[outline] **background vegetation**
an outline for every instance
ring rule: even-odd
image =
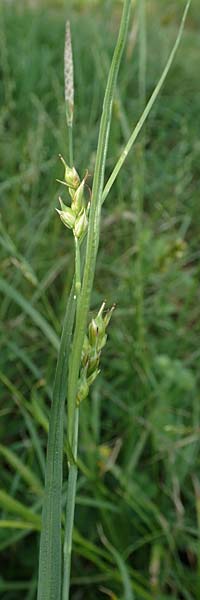
[[[104,597],[143,600],[192,600],[200,598],[200,499],[199,454],[200,410],[198,387],[199,339],[199,166],[200,92],[198,72],[200,47],[198,2],[194,0],[188,19],[183,41],[162,93],[149,118],[145,134],[145,178],[141,167],[143,142],[141,136],[103,209],[101,240],[92,309],[96,310],[105,297],[109,306],[116,301],[117,307],[110,326],[109,341],[104,354],[101,374],[92,389],[89,400],[83,403],[81,417],[80,466],[74,540],[72,598],[93,600]],[[35,598],[36,590],[40,518],[49,409],[59,336],[73,269],[72,242],[54,212],[59,190],[55,179],[63,174],[57,153],[67,154],[63,93],[63,46],[66,12],[64,1],[46,0],[30,8],[27,2],[10,4],[3,2],[0,9],[0,157],[1,167],[0,276],[1,314],[0,363],[0,503],[1,599],[13,600]],[[83,177],[87,167],[92,178],[102,98],[117,27],[119,2],[74,1],[70,5],[74,48],[76,91],[75,164]],[[115,103],[107,169],[108,176],[140,112],[138,93],[138,56],[137,19],[135,15],[120,76]],[[184,2],[147,0],[147,98],[151,94],[174,41]]]

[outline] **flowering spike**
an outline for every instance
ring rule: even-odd
[[[95,379],[100,372],[99,367],[101,352],[106,343],[107,339],[106,328],[109,322],[115,307],[114,306],[109,310],[104,318],[102,316],[105,306],[105,302],[103,302],[95,319],[93,318],[88,328],[88,336],[85,335],[81,358],[81,369],[77,397],[77,405],[85,398],[86,398],[89,392],[89,389]]]
[[[73,62],[72,48],[71,37],[70,24],[67,20],[66,27],[65,45],[64,54],[64,72],[65,92],[66,112],[67,122],[68,126],[72,126],[73,121],[74,101],[74,85]]]

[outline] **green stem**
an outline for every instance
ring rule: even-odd
[[[70,168],[71,167],[73,167],[73,124],[71,123],[72,124],[68,124],[68,146],[69,156],[68,160]]]
[[[75,508],[76,485],[77,479],[77,471],[78,473],[77,465],[78,435],[79,409],[77,406],[75,410],[74,427],[74,438],[73,449],[72,447],[74,462],[69,463],[68,485],[67,492],[66,520],[65,536],[64,543],[64,570],[63,581],[62,600],[69,600],[69,591],[70,587],[69,584],[70,580],[71,564],[72,542],[73,528]]]

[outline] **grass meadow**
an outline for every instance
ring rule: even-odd
[[[152,600],[198,600],[200,596],[200,420],[199,369],[200,297],[199,293],[200,219],[199,199],[200,151],[200,109],[199,55],[200,51],[198,1],[193,0],[179,50],[161,93],[103,208],[100,243],[90,316],[97,312],[104,299],[110,307],[116,303],[101,364],[101,372],[80,410],[79,470],[73,546],[71,599]],[[1,2],[0,12],[0,423],[0,597],[4,600],[32,600],[36,599],[40,524],[49,415],[56,360],[66,301],[73,275],[73,241],[55,214],[63,168],[57,154],[67,156],[63,75],[63,53],[66,7],[63,1],[42,2]],[[67,3],[72,32],[75,69],[75,107],[74,146],[75,164],[82,177],[88,168],[92,184],[100,115],[107,74],[116,37],[121,3],[110,1],[75,1]],[[128,40],[122,63],[115,97],[106,171],[107,180],[141,112],[141,104],[137,14],[136,10],[132,15]],[[147,63],[143,73],[143,89],[148,100],[165,65],[177,33],[184,7],[183,1],[147,0]],[[66,481],[68,459],[64,458],[64,476]],[[63,504],[66,498],[66,488],[63,484]]]

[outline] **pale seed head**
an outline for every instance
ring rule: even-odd
[[[74,99],[74,85],[73,64],[72,45],[71,41],[71,37],[70,24],[67,20],[66,27],[65,45],[64,54],[64,74],[65,92],[66,112],[68,125],[71,126],[73,121]]]

